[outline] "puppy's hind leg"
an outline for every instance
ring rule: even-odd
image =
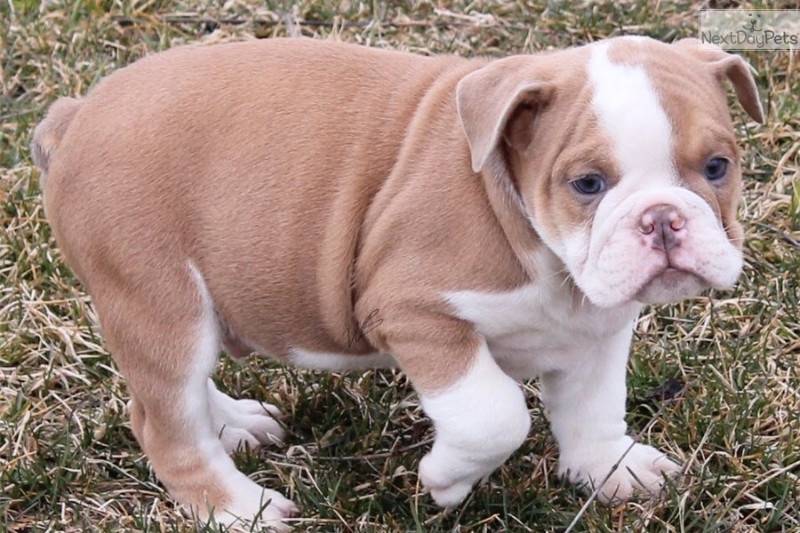
[[[219,416],[222,393],[209,386],[209,377],[215,365],[219,346],[219,328],[208,292],[196,269],[188,265],[177,265],[174,272],[159,272],[162,287],[156,287],[152,279],[94,280],[92,292],[100,317],[106,339],[127,382],[132,396],[132,425],[135,435],[152,464],[156,474],[172,496],[188,510],[203,519],[213,518],[220,524],[255,523],[279,530],[288,528],[282,519],[298,514],[294,504],[275,491],[262,488],[238,471],[223,445],[215,420]],[[252,429],[265,440],[274,428],[260,421]]]

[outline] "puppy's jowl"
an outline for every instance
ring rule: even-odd
[[[538,375],[560,449],[560,471],[577,483],[598,484],[625,455],[599,495],[606,501],[628,498],[637,489],[656,492],[678,466],[654,449],[625,436],[625,370],[633,324],[643,304],[681,299],[708,287],[731,287],[740,272],[742,230],[735,218],[740,192],[739,157],[726,99],[728,81],[751,118],[762,121],[762,111],[749,67],[741,58],[686,40],[669,45],[642,38],[619,38],[569,50],[490,61],[413,55],[310,40],[273,40],[177,49],[148,57],[107,77],[83,99],[58,99],[34,134],[33,154],[42,171],[45,208],[64,257],[93,297],[107,343],[131,390],[133,431],[170,495],[193,512],[227,522],[253,519],[277,527],[299,511],[274,488],[262,488],[237,470],[228,454],[240,446],[281,442],[276,407],[225,396],[210,381],[220,346],[236,357],[255,351],[295,365],[336,370],[391,365],[408,374],[436,431],[435,443],[420,465],[420,479],[440,506],[458,505],[478,481],[490,475],[525,440],[531,422],[518,381]]]

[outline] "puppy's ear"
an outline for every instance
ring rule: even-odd
[[[683,49],[698,59],[706,62],[719,79],[727,78],[733,86],[738,99],[744,109],[752,119],[761,124],[764,122],[764,115],[753,73],[752,67],[739,55],[730,54],[715,46],[693,38],[679,40],[673,45]]]
[[[531,68],[530,58],[520,57],[511,57],[506,59],[495,61],[465,76],[458,84],[456,92],[457,109],[466,135],[471,153],[472,167],[475,172],[481,171],[502,140],[521,152],[531,140],[531,125],[537,114],[553,96],[554,88],[552,84],[537,77]]]

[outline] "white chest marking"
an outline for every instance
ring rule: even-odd
[[[483,335],[498,365],[513,378],[526,379],[548,372],[569,369],[591,354],[598,343],[607,342],[610,337],[624,329],[630,329],[642,307],[635,302],[615,308],[600,309],[581,297],[573,297],[568,288],[560,283],[549,284],[542,282],[505,293],[484,293],[472,291],[460,291],[446,295],[446,299],[454,308],[458,316],[473,323],[479,333]]]

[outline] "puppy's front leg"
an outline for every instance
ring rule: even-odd
[[[551,426],[560,447],[559,472],[573,482],[587,484],[590,489],[596,488],[611,474],[599,492],[599,500],[609,503],[627,499],[638,489],[656,493],[663,487],[664,474],[674,475],[680,468],[659,451],[649,446],[633,442],[632,438],[626,435],[625,411],[626,391],[626,365],[630,346],[631,330],[625,330],[598,344],[594,350],[576,359],[569,369],[549,372],[542,376],[542,398],[551,415]]]
[[[422,388],[415,384],[420,392],[422,407],[433,422],[436,432],[435,442],[431,451],[423,459],[420,465],[420,475],[423,485],[429,489],[436,503],[444,507],[455,506],[462,502],[476,483],[487,477],[508,458],[511,453],[518,448],[527,436],[530,426],[530,419],[523,394],[518,384],[498,367],[483,339],[477,339],[467,356],[467,360],[449,360],[444,357],[431,361],[431,365],[446,365],[451,367],[455,378],[437,389],[425,384],[431,374],[416,380],[424,382]],[[420,372],[427,372],[423,367],[411,372],[412,382]],[[450,346],[446,353],[437,355],[455,356],[454,346]],[[458,371],[463,362],[463,372]]]

